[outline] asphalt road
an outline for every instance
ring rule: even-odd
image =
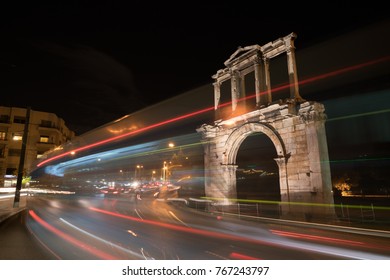
[[[94,260],[105,259],[140,260],[144,259],[155,260],[221,260],[248,259],[289,260],[333,260],[356,259],[390,259],[389,234],[385,232],[376,236],[353,231],[347,228],[329,229],[315,225],[304,227],[292,224],[244,221],[233,217],[221,216],[188,208],[183,203],[173,204],[165,200],[148,197],[139,200],[134,196],[112,198],[75,196],[71,197],[39,196],[29,198],[26,210],[2,222],[0,238],[0,259],[18,260],[46,260],[51,259],[74,260]]]

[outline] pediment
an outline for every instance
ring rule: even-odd
[[[242,47],[240,46],[229,58],[229,59],[224,62],[224,65],[227,66],[233,62],[241,58],[242,57],[249,55],[247,54],[252,54],[254,51],[261,50],[261,47],[258,45],[251,45],[253,46]]]

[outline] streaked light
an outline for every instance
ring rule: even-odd
[[[63,153],[53,157],[45,160],[37,164],[37,168],[47,163],[74,153],[82,151],[114,141],[159,127],[182,120],[202,114],[214,110],[214,106],[212,106],[207,108],[183,115],[173,118],[157,123],[126,133],[100,141],[78,148],[70,152]],[[317,81],[353,71],[376,64],[385,62],[390,60],[390,56],[386,56],[378,59],[356,65],[351,66],[347,67],[313,77],[302,80],[297,84],[302,85],[312,83]],[[291,84],[286,84],[272,89],[272,92],[276,92],[284,90],[289,88]],[[256,94],[239,99],[238,101],[250,99],[256,97]],[[218,107],[224,107],[229,105],[233,102],[230,101],[219,105]],[[269,94],[265,91],[259,94]]]
[[[106,253],[88,245],[61,231],[55,227],[51,225],[45,221],[40,217],[32,210],[29,210],[29,215],[37,222],[45,228],[56,235],[60,237],[79,248],[89,252],[96,256],[97,256],[102,259],[113,260],[118,259],[114,256]]]

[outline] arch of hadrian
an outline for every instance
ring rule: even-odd
[[[282,216],[327,215],[334,215],[329,161],[325,125],[326,117],[323,104],[304,100],[300,95],[296,66],[294,41],[297,35],[292,33],[287,36],[261,46],[257,45],[240,48],[224,63],[226,68],[219,70],[213,77],[214,81],[214,101],[215,119],[214,124],[204,124],[197,131],[202,134],[202,139],[205,155],[205,190],[206,196],[217,199],[223,204],[228,204],[237,197],[236,186],[236,157],[241,144],[251,133],[262,132],[271,139],[276,151],[276,156],[275,160],[279,169],[279,183],[280,187]],[[272,97],[272,92],[270,80],[270,63],[273,58],[286,53],[290,96],[283,101],[273,102]],[[255,103],[252,107],[248,105],[250,96],[246,96],[245,87],[247,83],[245,79],[249,73],[254,73]],[[221,87],[224,82],[229,83],[230,89],[229,103],[221,103]]]

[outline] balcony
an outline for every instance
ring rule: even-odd
[[[51,142],[41,141],[37,141],[37,145],[40,145],[48,147],[51,146],[55,146],[56,144],[54,142],[50,141]]]
[[[41,130],[46,130],[59,132],[59,127],[51,125],[47,125],[41,124],[38,127],[38,128],[41,132]]]

